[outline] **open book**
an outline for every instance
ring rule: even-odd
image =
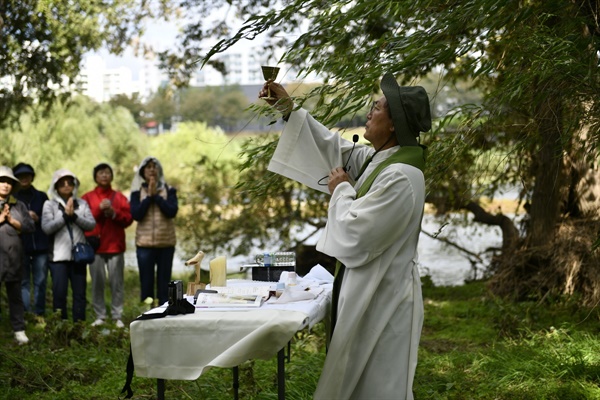
[[[245,295],[241,295],[221,293],[199,293],[195,306],[196,308],[213,307],[245,308],[260,307],[265,299],[260,295],[253,294]]]

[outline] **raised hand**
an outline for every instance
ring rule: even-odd
[[[74,208],[73,197],[69,197],[69,198],[66,203],[65,208],[65,214],[69,215],[70,216],[74,215]]]
[[[157,185],[156,178],[153,176],[151,176],[148,180],[148,194],[151,196],[153,196],[157,194]]]
[[[2,223],[7,220],[10,213],[10,209],[8,204],[5,203],[1,211],[0,212],[0,223]]]

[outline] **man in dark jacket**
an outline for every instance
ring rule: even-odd
[[[35,177],[35,170],[30,164],[20,163],[13,167],[13,173],[20,183],[20,190],[15,194],[16,198],[25,204],[31,217],[35,223],[35,232],[22,235],[24,259],[23,264],[23,276],[21,290],[26,313],[32,311],[37,315],[43,317],[45,313],[48,266],[48,238],[41,228],[41,218],[43,206],[48,197],[45,193],[36,189],[32,184]],[[31,281],[33,281],[33,311],[31,305]]]

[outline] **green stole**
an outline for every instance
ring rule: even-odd
[[[424,172],[426,155],[426,147],[421,145],[419,146],[406,146],[401,148],[377,166],[358,189],[356,199],[365,195],[370,189],[374,181],[382,170],[392,164],[397,163],[408,164]],[[329,333],[329,340],[331,339],[337,318],[337,310],[339,295],[343,278],[345,267],[339,260],[336,260],[335,276],[332,294],[332,298],[331,319]],[[358,180],[374,157],[370,156],[364,163],[356,179]]]

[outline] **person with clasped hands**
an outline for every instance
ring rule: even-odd
[[[76,263],[73,259],[72,249],[74,244],[87,241],[83,231],[90,231],[95,227],[96,223],[87,202],[77,196],[79,181],[75,175],[67,169],[60,169],[54,172],[48,194],[50,200],[45,202],[42,215],[42,228],[49,237],[51,243],[49,253],[49,266],[52,278],[53,308],[55,312],[59,310],[63,319],[68,319],[67,305],[68,284],[70,280],[73,300],[72,305],[73,322],[86,321],[86,311],[87,265],[83,263]],[[72,236],[69,232],[70,228]]]
[[[275,100],[267,101],[283,113],[286,124],[268,169],[318,190],[331,194],[326,225],[317,243],[317,250],[338,259],[332,304],[332,332],[324,367],[314,395],[314,399],[379,399],[400,400],[413,398],[412,387],[417,360],[417,352],[423,320],[423,307],[419,273],[417,267],[417,246],[425,201],[425,184],[423,172],[425,164],[425,149],[417,140],[420,134],[431,129],[431,119],[428,95],[422,87],[400,87],[391,73],[384,75],[381,84],[382,92],[367,115],[364,137],[373,146],[357,145],[330,131],[301,108],[296,108],[283,86],[268,80],[258,95],[264,98],[268,87]]]
[[[95,229],[86,233],[86,237],[95,239],[97,243],[96,253],[94,261],[90,266],[90,272],[92,288],[92,307],[97,317],[91,326],[104,325],[107,315],[105,296],[105,283],[108,279],[111,292],[111,317],[117,328],[121,328],[125,326],[122,319],[124,300],[124,253],[126,249],[126,240],[125,229],[132,224],[133,220],[131,215],[129,201],[122,193],[113,189],[111,184],[113,180],[113,168],[107,163],[100,163],[93,168],[93,178],[98,186],[81,197],[88,202],[96,223]]]
[[[130,201],[132,218],[137,221],[135,242],[141,289],[141,301],[151,298],[157,298],[161,305],[168,301],[168,285],[171,279],[171,275],[176,242],[175,224],[174,219],[178,211],[177,193],[175,188],[166,184],[161,163],[154,157],[146,157],[140,164],[132,182]],[[155,265],[156,267],[156,297],[154,292],[155,283]]]
[[[9,167],[0,165],[0,282],[4,284],[7,294],[10,322],[14,332],[14,337],[18,344],[27,344],[29,340],[25,333],[24,306],[20,290],[23,270],[21,265],[23,260],[21,234],[35,231],[34,223],[28,212],[27,207],[13,195],[19,188],[19,182]]]
[[[20,188],[15,197],[26,205],[30,215],[35,223],[35,232],[28,234],[22,234],[24,257],[24,274],[22,282],[21,291],[26,312],[31,311],[35,313],[38,323],[43,325],[46,306],[47,278],[48,274],[48,251],[49,243],[48,238],[41,228],[41,217],[44,203],[48,200],[47,194],[34,187],[35,169],[29,164],[20,162],[13,167],[13,172],[20,183]],[[33,296],[31,296],[31,286],[33,286]],[[33,299],[33,308],[30,306]]]

